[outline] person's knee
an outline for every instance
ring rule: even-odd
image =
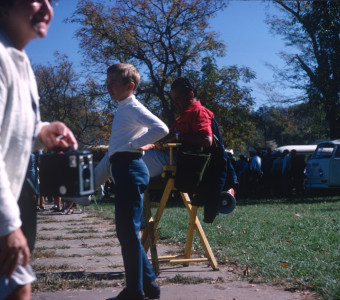
[[[16,288],[10,296],[5,299],[7,300],[30,300],[31,298],[31,284],[26,284],[28,285],[21,285]]]

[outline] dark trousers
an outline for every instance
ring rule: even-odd
[[[142,245],[139,233],[143,208],[143,194],[149,182],[149,173],[147,168],[142,159],[140,154],[127,152],[119,152],[110,157],[112,175],[115,182],[115,216],[117,236],[120,242],[125,270],[127,286],[128,290],[133,291],[142,290],[145,283],[150,283],[157,279]]]
[[[27,240],[28,245],[30,249],[31,253],[33,252],[36,238],[37,226],[36,200],[34,196],[35,194],[31,186],[25,178],[25,180],[21,192],[18,203],[20,210],[20,216],[22,223],[21,229]]]

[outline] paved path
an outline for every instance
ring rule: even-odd
[[[38,232],[35,252],[31,263],[37,274],[38,279],[33,288],[32,300],[59,300],[63,299],[84,300],[103,300],[118,294],[124,285],[124,271],[119,243],[115,235],[114,226],[110,220],[101,218],[88,209],[84,214],[79,210],[70,215],[63,215],[59,213],[39,212],[38,219]],[[259,284],[252,284],[246,281],[240,281],[230,266],[221,266],[219,271],[214,271],[205,263],[195,263],[186,268],[181,265],[160,265],[160,274],[157,280],[161,286],[161,299],[166,300],[215,300],[219,299],[228,300],[236,299],[240,300],[245,299],[250,300],[254,299],[269,300],[314,299],[310,293],[284,291],[284,288]],[[165,245],[157,245],[158,255],[164,255],[181,250],[173,246]]]

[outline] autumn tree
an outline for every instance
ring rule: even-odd
[[[94,81],[89,78],[85,83],[82,83],[72,67],[72,63],[69,62],[67,56],[55,53],[56,60],[54,65],[37,65],[33,66],[36,75],[40,98],[40,110],[43,121],[62,121],[72,130],[79,142],[83,144],[97,144],[103,142],[109,133],[107,133],[110,121],[112,116],[100,113],[99,104],[106,103],[103,101],[99,101],[100,97],[97,93]]]
[[[137,66],[143,74],[143,81],[138,91],[138,96],[152,111],[157,112],[168,123],[172,123],[175,115],[175,110],[169,98],[169,86],[173,79],[184,74],[188,70],[199,70],[201,57],[208,54],[219,56],[225,53],[225,45],[217,39],[217,33],[209,30],[209,20],[218,11],[225,7],[225,1],[217,0],[209,0],[205,1],[197,0],[119,0],[102,3],[89,0],[78,1],[77,10],[69,21],[79,23],[81,27],[76,34],[80,41],[80,45],[87,60],[88,67],[95,67],[96,72],[105,72],[109,65],[116,62],[129,62]]]
[[[340,138],[340,1],[324,0],[326,1],[308,1],[296,0],[292,1],[276,0],[274,2],[281,11],[283,16],[273,16],[267,20],[271,27],[272,31],[284,37],[287,46],[293,46],[294,53],[282,53],[281,55],[285,60],[287,68],[281,72],[281,78],[290,82],[291,86],[305,90],[307,96],[305,100],[314,106],[320,108],[324,113],[328,123],[330,139]]]

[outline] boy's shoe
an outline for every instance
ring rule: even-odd
[[[142,290],[135,292],[130,292],[125,288],[115,297],[114,297],[106,299],[107,300],[145,300],[145,298],[143,290]]]
[[[156,281],[154,281],[150,283],[145,283],[145,284],[143,288],[145,295],[145,299],[159,299],[160,297],[160,288]]]

